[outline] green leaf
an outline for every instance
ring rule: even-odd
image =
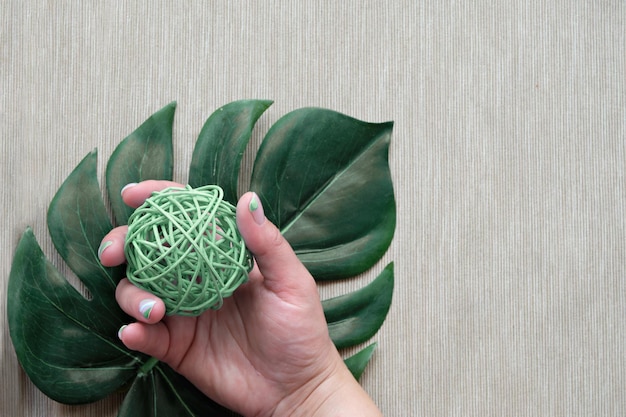
[[[235,205],[237,201],[237,188],[240,165],[246,147],[250,139],[253,127],[260,116],[273,102],[265,100],[242,100],[230,103],[222,107],[213,113],[206,122],[200,133],[193,152],[189,173],[189,184],[194,187],[213,184],[221,186],[224,191],[224,199]]]
[[[98,303],[113,301],[113,309],[117,309],[115,300],[111,300],[110,294],[115,291],[117,284],[124,274],[123,268],[106,268],[101,265],[97,253],[102,239],[112,228],[109,218],[104,205],[96,174],[97,160],[97,154],[95,150],[84,158],[64,182],[55,195],[49,207],[47,215],[47,223],[51,238],[58,252],[72,270],[87,287]]]
[[[377,343],[373,343],[355,354],[344,360],[345,364],[353,375],[356,380],[359,380],[367,365],[372,357],[373,353],[377,346]]]
[[[55,246],[71,268],[92,293],[93,299],[87,300],[64,278],[44,256],[31,230],[27,229],[18,245],[9,280],[8,310],[10,334],[19,360],[27,374],[39,389],[54,400],[68,404],[93,402],[127,386],[132,381],[131,390],[119,415],[134,416],[158,410],[158,415],[199,415],[230,416],[231,412],[216,404],[204,396],[187,381],[164,364],[160,364],[140,353],[128,351],[116,336],[121,325],[130,321],[115,302],[115,287],[123,273],[123,268],[103,268],[97,259],[97,251],[100,241],[111,228],[101,196],[96,176],[96,153],[92,152],[84,158],[62,185],[53,199],[48,210],[48,225]]]
[[[154,114],[117,146],[108,162],[106,170],[106,186],[113,213],[118,225],[126,224],[133,209],[127,206],[123,201],[120,194],[123,187],[129,183],[134,183],[150,179],[158,179],[171,180],[173,173],[173,155],[172,132],[176,103],[172,102]]]
[[[118,412],[118,417],[143,417],[196,416],[229,417],[235,414],[219,405],[207,397],[188,381],[165,365],[161,363],[147,373],[138,375],[131,386]]]
[[[185,379],[154,359],[126,349],[116,336],[119,327],[130,320],[115,302],[115,287],[124,274],[123,267],[103,268],[96,254],[101,240],[112,227],[102,199],[96,173],[97,156],[95,151],[85,157],[59,189],[48,209],[48,226],[52,240],[61,256],[92,295],[89,299],[82,296],[45,257],[30,228],[26,230],[17,247],[9,279],[7,307],[10,334],[18,358],[28,376],[46,395],[59,402],[72,404],[92,402],[123,388],[130,390],[119,412],[119,417],[180,415],[187,416],[229,416],[233,413],[209,400]],[[388,164],[388,150],[392,123],[369,124],[329,110],[301,109],[285,116],[270,129],[257,156],[252,177],[252,188],[262,196],[268,217],[279,226],[302,260],[318,279],[343,278],[362,272],[379,260],[389,245],[395,228],[395,204]],[[148,119],[116,148],[106,168],[107,190],[117,224],[126,223],[131,211],[120,198],[120,189],[128,183],[151,179],[172,179],[172,131],[175,103],[171,103]],[[251,100],[232,103],[215,112],[207,122],[196,145],[190,176],[201,183],[216,182],[229,190],[231,201],[235,199],[241,158],[255,123],[272,102]],[[361,290],[323,302],[331,337],[339,348],[359,344],[371,337],[381,326],[389,309],[393,288],[393,269],[391,263],[373,282]],[[374,344],[345,361],[356,378],[361,374],[374,349]]]
[[[268,132],[258,152],[253,169],[251,188],[261,196],[267,217],[279,227],[300,258],[316,279],[338,279],[356,275],[370,268],[381,258],[391,243],[396,222],[394,193],[388,163],[388,151],[392,128],[392,122],[377,124],[367,123],[330,110],[314,108],[306,108],[291,112],[276,122]]]
[[[120,323],[126,320],[123,312],[106,309],[95,299],[88,301],[47,261],[29,227],[23,235],[17,247],[9,278],[7,308],[10,335],[18,358],[23,368],[35,385],[49,397],[59,402],[70,404],[91,402],[105,397],[121,387],[136,374],[135,366],[140,357],[124,350],[116,335]]]
[[[116,303],[114,297],[115,288],[123,274],[123,268],[105,268],[98,262],[97,251],[101,240],[111,228],[101,195],[96,175],[97,155],[95,151],[87,155],[68,177],[53,198],[48,211],[48,226],[53,243],[62,257],[91,293],[93,299],[87,300],[46,260],[30,228],[25,232],[17,248],[10,275],[8,309],[10,332],[18,358],[31,379],[42,391],[55,400],[66,403],[82,403],[101,398],[118,389],[135,373],[134,368],[142,356],[126,351],[115,335],[119,327],[129,320]]]
[[[387,315],[391,304],[394,284],[393,263],[389,263],[374,281],[363,288],[352,293],[329,299],[322,302],[331,338],[338,348],[350,347],[366,341],[374,335],[382,325]]]

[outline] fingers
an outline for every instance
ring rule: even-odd
[[[125,262],[124,249],[125,238],[128,230],[128,226],[120,226],[110,231],[103,239],[98,251],[98,255],[103,265],[109,267],[120,265]],[[140,183],[135,183],[127,184],[121,191],[122,197],[125,203],[132,207],[137,208],[155,191],[159,191],[169,187],[185,187],[182,185],[171,181],[159,180],[148,180]]]
[[[118,336],[129,349],[140,351],[160,359],[165,358],[169,344],[169,331],[166,325],[161,321],[165,315],[165,307],[162,301],[153,295],[136,287],[125,278],[119,282],[116,291],[116,299],[123,311],[138,321],[121,327],[118,332]]]
[[[182,361],[192,348],[193,344],[203,337],[197,331],[197,317],[169,316],[162,321],[152,324],[140,322],[132,323],[121,327],[118,332],[118,336],[125,346],[132,350],[140,351],[168,364],[175,369],[179,369]],[[203,358],[206,353],[204,349],[200,354]]]
[[[124,312],[138,320],[147,323],[155,323],[161,320],[165,315],[166,308],[162,300],[152,294],[133,285],[129,280],[125,278],[121,280],[116,289],[116,300]]]
[[[265,218],[261,201],[255,193],[249,192],[240,199],[237,206],[237,224],[240,232],[249,250],[253,253],[259,269],[264,279],[265,284],[271,286],[275,292],[286,290],[298,290],[303,289],[310,290],[309,284],[314,283],[313,279],[307,270],[297,257],[289,244],[275,226]]]
[[[124,247],[126,235],[128,231],[128,226],[121,226],[111,230],[102,240],[98,251],[98,255],[103,266],[110,267],[121,265],[125,262]]]
[[[122,197],[124,202],[131,207],[136,208],[140,206],[154,191],[160,191],[169,187],[184,187],[184,185],[175,182],[163,180],[147,180],[136,184],[136,183],[127,184],[121,191]]]
[[[170,334],[166,325],[162,322],[154,324],[148,324],[137,322],[122,326],[118,332],[118,336],[125,346],[132,350],[139,351],[156,358],[162,361],[166,361],[169,347]]]
[[[166,362],[171,361],[169,349],[171,333],[166,324],[165,315],[166,309],[164,303],[156,296],[135,286],[126,279],[122,279],[116,289],[116,299],[122,310],[138,321],[121,327],[117,335],[129,349],[140,351]],[[106,266],[116,266],[125,262],[124,245],[128,227],[120,226],[110,231],[103,239],[98,254],[102,264]],[[185,187],[178,183],[167,181],[148,180],[137,184],[133,183],[127,185],[121,190],[122,198],[127,205],[137,208],[155,191],[160,191],[169,187]],[[182,336],[188,336],[189,330],[184,330]]]

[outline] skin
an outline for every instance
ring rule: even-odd
[[[188,379],[208,396],[223,405],[245,416],[381,416],[380,411],[350,373],[330,339],[315,281],[297,257],[277,228],[263,216],[262,206],[251,212],[250,201],[257,196],[246,192],[237,204],[237,225],[249,249],[255,256],[255,266],[249,275],[250,280],[224,301],[223,307],[216,311],[210,310],[197,317],[166,316],[164,303],[153,295],[137,288],[124,278],[117,287],[116,297],[120,307],[137,321],[126,326],[120,331],[120,338],[129,349],[140,351],[163,361]],[[125,262],[123,248],[127,227],[114,228],[104,239],[100,259],[104,266],[115,266]],[[121,196],[129,206],[138,207],[152,192],[180,184],[164,181],[146,181],[125,188]],[[140,302],[155,301],[147,319],[140,309]]]

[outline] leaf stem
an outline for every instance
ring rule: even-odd
[[[154,357],[150,357],[140,368],[138,374],[140,376],[144,376],[148,374],[159,362],[159,360],[158,359]]]

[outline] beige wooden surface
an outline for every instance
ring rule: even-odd
[[[321,288],[324,297],[356,289],[368,282],[388,262],[394,260],[397,286],[390,316],[375,339],[380,345],[361,382],[388,416],[622,416],[626,411],[626,166],[626,4],[622,1],[359,1],[60,1],[4,0],[0,5],[0,134],[3,190],[0,196],[3,224],[0,245],[1,374],[0,416],[116,416],[120,395],[89,406],[71,407],[51,402],[33,386],[18,365],[8,333],[6,317],[6,285],[15,246],[26,225],[31,225],[46,254],[66,273],[47,236],[45,218],[48,202],[75,165],[94,147],[99,150],[99,175],[116,144],[152,113],[174,99],[178,102],[175,124],[175,179],[185,182],[193,144],[205,119],[220,105],[242,98],[268,98],[276,101],[259,122],[252,141],[255,147],[269,126],[287,111],[306,106],[323,106],[372,122],[396,121],[390,158],[397,197],[398,225],[393,245],[381,264],[364,277]]]

